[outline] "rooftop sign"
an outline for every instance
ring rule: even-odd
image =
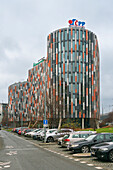
[[[84,27],[85,23],[85,22],[78,21],[77,19],[73,19],[68,21],[69,25],[69,26],[73,26],[76,25],[74,26]]]

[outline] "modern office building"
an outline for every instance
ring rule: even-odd
[[[5,126],[9,125],[8,124],[8,104],[6,103],[0,103],[0,125]]]
[[[28,90],[29,86],[27,81],[23,81],[25,82],[21,82],[15,83],[9,86],[8,91],[8,116],[9,122],[21,122],[22,120],[24,121],[28,121],[29,116],[28,111]]]
[[[55,107],[56,109],[54,114],[58,117],[61,113],[62,118],[79,118],[83,120],[82,118],[88,118],[99,119],[100,109],[100,95],[99,62],[99,50],[97,36],[92,32],[82,27],[78,27],[74,26],[74,27],[63,28],[50,33],[47,39],[47,51],[48,73],[48,95],[55,100],[53,107]],[[59,110],[55,106],[58,102]]]
[[[9,89],[9,108],[11,115],[14,115],[14,110],[16,115],[20,115],[19,109],[22,111],[24,110],[23,114],[27,119],[32,121],[37,119],[42,120],[44,119],[45,99],[45,90],[46,92],[46,109],[47,119],[59,120],[60,117],[63,120],[68,119],[72,119],[74,120],[79,119],[82,127],[88,127],[90,123],[90,120],[99,119],[100,111],[100,84],[99,61],[99,50],[97,36],[93,32],[88,30],[83,27],[71,25],[67,28],[64,28],[54,31],[48,35],[47,40],[47,58],[41,60],[36,64],[34,64],[32,69],[30,69],[28,73],[28,77],[27,88],[24,88],[22,95],[27,96],[22,99],[16,91],[20,89],[19,87],[15,89],[16,84],[12,85]],[[13,100],[16,92],[16,105]],[[23,110],[21,109],[23,105],[23,100],[25,100]],[[24,87],[24,85],[20,87]]]

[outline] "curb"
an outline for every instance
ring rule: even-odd
[[[78,154],[73,154],[73,157],[84,158],[90,158],[91,157],[91,153],[80,153]]]

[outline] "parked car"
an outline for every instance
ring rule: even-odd
[[[99,158],[97,159],[103,160],[107,160],[113,162],[113,142],[106,142],[104,143],[103,143],[96,145],[92,147],[91,148],[91,155],[97,157]]]
[[[80,142],[75,142],[71,144],[68,146],[70,150],[74,150],[72,151],[77,152],[79,151],[83,153],[88,153],[89,152],[91,147],[94,145],[104,142],[108,142],[112,141],[111,137],[110,139],[111,133],[101,133],[99,134],[90,135],[89,137],[84,140],[78,141]]]
[[[26,135],[27,137],[31,137],[31,134],[35,134],[34,133],[39,131],[39,129],[32,129],[32,131],[27,132]]]
[[[35,130],[33,129],[28,129],[26,133],[24,135],[25,137],[29,137],[29,133]]]
[[[47,134],[46,137],[46,142],[53,142],[59,140],[57,139],[64,136],[64,135],[72,133],[74,131],[71,129],[60,129],[62,130],[57,130],[50,134]]]
[[[68,138],[70,134],[66,134],[68,135],[64,135],[63,137],[58,138],[58,145],[62,145],[62,141],[63,139],[67,139]]]
[[[77,142],[84,139],[93,134],[97,132],[93,131],[76,131],[78,132],[70,133],[68,136],[68,138],[63,138],[61,144],[62,142],[61,146],[62,144],[62,147],[66,147],[67,149],[67,147],[70,143]]]
[[[24,129],[26,129],[26,127],[23,127],[19,128],[18,132],[17,130],[18,135],[22,135],[21,134]]]
[[[38,139],[38,135],[44,130],[42,129],[40,129],[40,131],[34,133],[36,134],[33,134],[33,139],[36,140]]]
[[[50,135],[54,132],[58,130],[56,129],[46,129],[46,135]],[[44,140],[44,131],[42,131],[39,136],[40,138],[40,140]]]
[[[33,131],[30,133],[30,135],[32,138],[33,136],[41,131],[41,129],[37,129]]]

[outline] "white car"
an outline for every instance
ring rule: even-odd
[[[39,130],[40,129],[31,129],[33,130],[25,134],[25,136],[30,137],[31,137],[31,134]]]
[[[58,139],[58,138],[63,137],[63,136],[71,133],[74,131],[71,129],[59,129],[61,130],[57,130],[51,133],[52,134],[48,133],[46,135],[46,142],[49,142],[47,143],[52,142],[59,140]]]

